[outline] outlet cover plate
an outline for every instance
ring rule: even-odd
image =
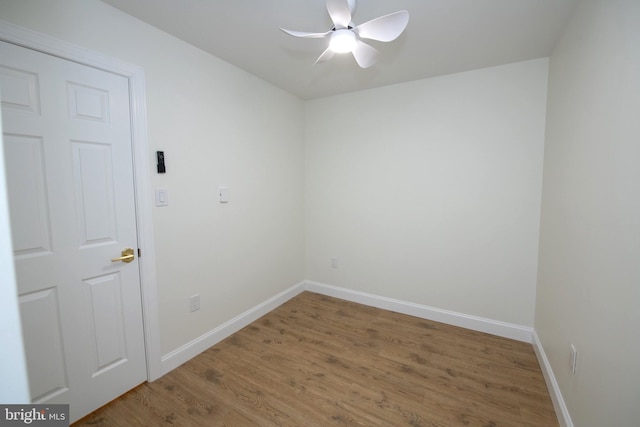
[[[190,311],[192,312],[196,311],[200,309],[200,298],[199,294],[198,294],[191,296],[189,300],[190,302]]]
[[[572,344],[571,343],[570,360],[570,369],[572,374],[576,374],[577,364],[577,351],[576,347]]]

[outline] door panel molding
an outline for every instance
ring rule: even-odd
[[[25,294],[19,297],[22,327],[24,332],[24,343],[28,366],[41,367],[41,371],[29,377],[30,389],[34,403],[39,403],[51,398],[68,390],[68,378],[64,361],[64,357],[57,291],[55,287],[51,287]],[[46,353],[39,350],[44,347],[50,350]],[[37,318],[44,319],[40,322],[33,322]]]
[[[147,372],[147,380],[152,381],[167,373],[162,370],[155,258],[152,215],[153,201],[150,174],[145,87],[145,74],[143,68],[110,57],[4,21],[0,20],[0,40],[68,60],[123,76],[129,80],[129,100],[131,116],[131,132],[133,151],[135,200],[137,216],[137,225],[138,243],[143,255],[139,259],[142,296]]]

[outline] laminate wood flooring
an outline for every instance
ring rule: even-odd
[[[74,426],[333,426],[404,426],[555,427],[558,422],[539,366],[531,345],[524,343],[345,301],[309,292],[304,292],[153,383],[145,383],[74,424]]]

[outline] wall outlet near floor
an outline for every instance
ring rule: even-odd
[[[190,308],[191,313],[200,309],[200,296],[199,294],[195,294],[189,298]]]
[[[569,366],[572,374],[576,374],[577,364],[577,350],[575,346],[576,345],[571,344],[570,349],[570,362]]]
[[[338,268],[338,258],[336,257],[332,257],[331,256],[330,261],[331,268]]]

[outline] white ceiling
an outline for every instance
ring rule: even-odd
[[[332,24],[323,0],[101,0],[304,99],[309,99],[474,69],[548,56],[561,32],[572,9],[579,0],[358,0],[352,21],[357,25],[382,15],[404,9],[410,12],[409,23],[404,33],[392,43],[370,42],[383,54],[381,60],[369,69],[360,69],[350,54],[337,55],[329,62],[314,65],[315,60],[326,48],[328,40],[295,38],[280,31],[278,27],[296,30],[319,32],[330,30]]]

